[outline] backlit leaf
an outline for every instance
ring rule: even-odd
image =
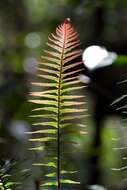
[[[44,137],[40,138],[32,138],[28,140],[31,142],[44,142],[56,140],[56,138],[54,137]]]
[[[80,184],[80,182],[72,180],[67,179],[63,179],[59,181],[61,181],[61,183],[68,184]]]
[[[38,162],[33,164],[35,166],[40,166],[48,168],[48,173],[44,175],[49,181],[43,182],[42,186],[57,186],[57,190],[61,190],[60,183],[71,184],[79,184],[79,182],[69,179],[61,179],[61,175],[69,174],[74,174],[76,171],[67,171],[62,168],[64,165],[62,156],[71,152],[68,149],[63,151],[62,146],[67,144],[67,147],[77,143],[73,139],[69,139],[67,135],[71,135],[71,137],[76,134],[78,125],[80,131],[83,132],[79,124],[81,124],[81,119],[85,117],[84,115],[87,110],[84,106],[84,97],[80,91],[84,87],[79,80],[79,74],[82,70],[82,60],[75,61],[77,57],[81,55],[81,50],[77,49],[80,44],[77,38],[78,34],[71,25],[69,19],[65,19],[64,23],[58,26],[55,34],[50,34],[49,40],[47,44],[47,48],[44,52],[40,59],[37,70],[37,82],[32,82],[31,84],[35,90],[35,92],[31,92],[29,102],[35,103],[36,107],[32,111],[30,117],[34,120],[33,123],[32,130],[26,133],[30,136],[29,141],[32,142],[32,147],[28,150],[35,151],[44,151],[44,158],[46,154],[46,158],[42,162]],[[49,168],[52,167],[53,171],[52,172]],[[33,147],[34,143],[36,147]],[[49,163],[45,163],[46,160]],[[77,134],[80,135],[80,132]]]

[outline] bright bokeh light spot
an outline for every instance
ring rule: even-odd
[[[37,62],[37,60],[33,57],[26,57],[24,60],[23,66],[25,71],[29,73],[31,73],[31,74],[36,72]]]
[[[25,43],[27,47],[32,48],[36,48],[40,46],[41,40],[41,39],[39,34],[35,32],[30,32],[32,33],[27,34],[25,38]]]
[[[79,76],[79,80],[84,83],[89,84],[90,82],[90,78],[88,76],[81,74]]]
[[[106,190],[108,189],[104,187],[99,185],[91,185],[90,187],[89,185],[89,190]]]
[[[109,65],[113,63],[113,62],[117,57],[116,53],[112,52],[108,52],[105,48],[99,46],[93,45],[94,46],[89,46],[88,49],[87,47],[83,53],[83,61],[85,65],[88,69],[93,70],[93,69]]]
[[[29,130],[30,132],[29,126],[26,122],[22,121],[14,121],[11,123],[11,127],[10,125],[9,130],[13,137],[14,137],[19,140],[24,141],[28,140],[27,139],[27,134],[26,134]]]

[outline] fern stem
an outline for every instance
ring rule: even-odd
[[[58,183],[57,189],[60,190],[60,128],[59,130],[60,124],[60,101],[59,103],[60,99],[60,89],[58,92],[58,124],[57,139],[57,185]]]
[[[60,190],[61,189],[60,176],[60,160],[61,162],[60,157],[60,122],[61,106],[61,81],[62,77],[63,65],[63,58],[65,46],[66,36],[66,22],[64,22],[64,26],[65,26],[63,38],[64,39],[63,44],[63,46],[61,54],[61,59],[60,68],[60,72],[58,86],[58,124],[57,139],[57,176],[58,188],[56,189]]]
[[[59,82],[58,89],[58,123],[57,138],[57,182],[58,184],[57,189],[60,190],[60,108],[61,104],[60,106],[61,97],[60,99],[61,93],[61,77],[62,67],[61,65],[60,72]]]

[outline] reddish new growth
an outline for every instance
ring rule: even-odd
[[[64,21],[65,25],[66,24],[70,23],[70,18],[66,18]]]

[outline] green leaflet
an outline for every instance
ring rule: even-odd
[[[48,182],[41,185],[42,186],[58,186],[58,184],[55,180],[54,182],[52,181],[53,182]]]
[[[73,174],[77,172],[78,171],[73,171],[61,170],[61,174]]]
[[[67,85],[71,86],[69,85],[79,84],[81,82],[78,80],[73,80],[75,81],[70,81],[66,83],[62,84],[62,87],[66,87]]]
[[[57,71],[52,70],[54,69],[48,69],[42,68],[38,68],[38,72],[39,71],[45,72],[49,74],[53,74],[57,76],[59,75],[59,72]]]
[[[47,43],[48,46],[52,48],[61,53],[61,48],[53,44],[49,43]]]
[[[32,138],[28,140],[31,142],[45,142],[49,141],[58,140],[54,137],[44,137],[40,138]]]
[[[40,87],[49,87],[49,84],[47,83],[40,83],[34,82],[30,84]],[[58,83],[51,83],[51,87],[57,87],[58,89],[57,84]]]
[[[64,174],[73,174],[77,172],[75,171],[73,171],[61,170],[61,172],[59,173]],[[47,177],[56,177],[56,172],[51,173],[44,175]]]
[[[75,90],[83,89],[85,87],[83,86],[79,86],[75,87],[69,87],[62,90],[62,94],[69,91],[69,92]]]
[[[43,122],[39,123],[33,123],[34,126],[38,125],[45,126],[47,125],[53,127],[57,128],[58,126],[58,122],[46,122],[42,123]]]
[[[16,183],[12,182],[7,182],[5,185],[6,188],[8,188]]]
[[[51,55],[60,59],[60,54],[54,51],[50,51],[46,50],[43,52],[45,52]],[[50,39],[51,39],[51,38],[50,37]]]
[[[39,114],[41,115],[36,114],[35,115],[31,115],[28,117],[35,118],[43,118],[47,119],[45,118],[49,119],[49,118],[54,120],[57,121],[59,120],[57,119],[55,114]]]
[[[70,171],[63,169],[63,160],[66,161],[66,156],[64,159],[63,157],[66,153],[70,153],[70,150],[62,150],[62,146],[67,144],[71,145],[77,143],[67,137],[71,134],[71,136],[75,135],[77,131],[77,127],[81,122],[79,119],[83,118],[86,111],[84,104],[84,97],[80,91],[84,86],[80,83],[78,73],[81,72],[80,65],[82,61],[75,62],[75,58],[81,55],[81,51],[77,48],[79,45],[79,41],[77,38],[77,32],[75,32],[68,19],[66,19],[63,24],[57,27],[56,34],[52,34],[49,38],[48,47],[44,52],[44,56],[41,56],[37,70],[38,71],[37,76],[38,81],[30,84],[33,85],[33,90],[35,87],[35,92],[31,92],[29,102],[36,104],[36,108],[32,110],[31,116],[33,120],[32,130],[26,134],[30,135],[29,141],[34,142],[29,150],[34,151],[45,151],[46,158],[48,158],[48,163],[43,162],[39,163],[39,162],[33,164],[33,165],[40,166],[48,168],[52,167],[53,171],[48,169],[48,173],[45,174],[45,176],[49,180],[45,182],[42,178],[43,186],[57,186],[57,190],[61,190],[61,183],[72,184],[79,184],[79,182],[66,178],[62,179],[61,175],[70,174],[74,175],[75,171]],[[78,67],[79,65],[79,69],[75,69]],[[35,143],[35,147],[33,146]]]
[[[58,78],[54,76],[43,74],[44,75],[38,74],[38,77],[46,79],[56,81],[54,82],[58,82]]]
[[[111,105],[113,105],[119,102],[125,98],[127,97],[127,95],[123,95],[121,96],[114,101],[113,102]]]
[[[28,149],[31,151],[43,151],[44,149],[44,147],[42,146],[37,146],[39,147],[34,147]]]
[[[65,59],[64,64],[69,62],[77,57],[79,57],[80,54],[75,54],[77,55],[74,55]]]
[[[56,89],[55,91],[53,90],[49,90],[51,91],[45,91],[47,92],[43,91],[46,93],[39,92],[31,93],[30,95],[34,97],[40,97],[44,98],[57,100],[57,96],[56,96],[51,93],[55,93]]]
[[[80,184],[80,182],[75,181],[67,179],[64,179],[60,180],[60,183],[67,184]],[[43,186],[57,186],[58,185],[57,182],[53,181],[55,182],[48,182],[41,185]]]
[[[34,163],[33,165],[37,166],[41,166],[50,167],[57,168],[57,166],[55,162],[49,162],[47,163]]]
[[[60,127],[61,129],[73,127],[77,128],[77,126],[74,122],[72,125],[72,122],[68,121],[68,123],[66,123],[60,124]]]
[[[61,121],[65,121],[64,122],[68,120],[72,120],[73,122],[74,118],[76,120],[77,119],[84,118],[84,115],[80,115],[76,116],[63,116],[61,120]]]
[[[71,46],[71,45],[67,48],[65,49],[65,53],[69,52],[70,51],[79,46],[79,44],[75,43],[75,44]]]
[[[59,64],[60,60],[52,57],[45,56],[41,56],[41,58],[45,59],[52,62]]]
[[[62,83],[66,83],[65,82],[74,80],[80,78],[78,76],[74,76],[74,77],[63,78]]]
[[[65,101],[67,102],[63,102],[62,106],[64,107],[67,106],[75,106],[84,105],[84,102],[79,102],[69,101]]]
[[[15,187],[13,186],[17,184],[17,182],[14,182],[13,179],[12,174],[8,174],[9,170],[12,169],[13,165],[13,164],[16,165],[13,163],[6,164],[6,161],[5,164],[0,166],[1,167],[0,170],[0,189],[3,190],[10,190]],[[20,184],[21,186],[21,183]]]
[[[72,59],[72,56],[77,55],[79,56],[81,53],[81,51],[79,50],[75,50],[77,51],[72,51],[66,54],[66,57],[71,57]]]
[[[34,109],[31,111],[44,111],[53,112],[58,114],[58,109],[50,106],[51,107],[43,107]]]
[[[73,68],[77,66],[80,66],[82,62],[77,62],[73,64],[71,64],[69,65],[64,68],[63,71],[67,71],[69,69]]]
[[[58,72],[59,70],[59,65],[52,63],[47,62],[43,62],[39,61],[39,65],[38,68],[41,68],[46,67],[47,69],[47,67],[51,69],[52,68],[57,70]]]
[[[81,183],[73,180],[65,179],[63,179],[59,181],[62,183],[71,184],[79,184]]]
[[[46,130],[40,130],[29,132],[26,133],[29,134],[47,134],[45,133],[50,134],[56,134],[56,130],[52,129],[48,129]]]
[[[36,104],[49,105],[54,105],[56,108],[58,106],[56,101],[46,100],[38,100],[34,99],[36,100],[30,100],[28,101]]]
[[[64,95],[62,98],[62,100],[66,100],[79,99],[84,98],[84,96],[80,95]]]
[[[51,173],[44,175],[47,177],[55,177],[56,176],[56,172],[52,173]]]
[[[7,177],[11,177],[11,175],[9,174],[4,174],[2,177],[3,179]]]
[[[58,40],[55,40],[49,37],[48,39],[50,39],[48,40],[59,46],[59,48],[60,46],[62,51],[63,44],[64,43]],[[60,58],[61,58],[61,57],[60,56]]]
[[[69,108],[71,109],[67,108],[63,108],[61,111],[61,114],[66,113],[79,113],[87,111],[86,109],[79,109]]]
[[[0,189],[3,190],[5,190],[5,188],[1,185],[0,184]]]
[[[71,75],[75,75],[73,74],[78,73],[82,71],[82,69],[77,69],[79,70],[68,72],[63,74],[63,77],[67,77]]]

